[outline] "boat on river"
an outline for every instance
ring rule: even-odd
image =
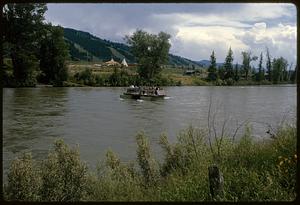
[[[162,88],[158,87],[141,87],[131,86],[119,97],[123,98],[148,100],[162,99],[167,96],[166,95],[165,92]]]

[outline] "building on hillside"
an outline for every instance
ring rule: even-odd
[[[126,58],[124,58],[121,63],[122,66],[127,67],[128,67],[128,65],[125,59]]]
[[[195,75],[196,73],[196,71],[194,70],[186,70],[184,74],[187,75]]]
[[[109,66],[120,66],[121,64],[113,60],[115,59],[111,58],[111,60],[104,63],[104,65]]]

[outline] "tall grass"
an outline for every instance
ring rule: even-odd
[[[80,161],[78,148],[71,149],[61,141],[57,141],[54,145],[55,149],[49,154],[48,158],[41,163],[34,162],[29,154],[12,162],[8,177],[8,182],[5,186],[5,198],[9,200],[42,201],[75,201],[79,200],[96,201],[208,201],[215,200],[211,197],[209,189],[208,168],[213,164],[218,166],[224,177],[224,194],[217,200],[228,201],[253,201],[294,200],[296,196],[296,164],[297,160],[296,147],[296,127],[287,125],[282,127],[275,133],[275,137],[258,141],[252,139],[250,130],[246,131],[239,141],[234,141],[229,138],[224,138],[221,145],[214,142],[211,147],[206,141],[207,133],[202,130],[190,127],[180,133],[176,143],[171,144],[166,135],[161,135],[159,143],[164,152],[164,158],[162,162],[157,161],[153,155],[147,138],[144,133],[138,133],[136,137],[137,147],[137,157],[135,162],[122,162],[116,153],[110,150],[107,151],[106,158],[99,164],[96,172],[88,172],[84,163]],[[219,157],[216,159],[210,149],[219,149]]]

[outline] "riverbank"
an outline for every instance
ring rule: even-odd
[[[281,127],[272,137],[258,142],[252,139],[250,130],[247,129],[240,141],[235,141],[230,137],[218,137],[212,145],[206,142],[207,132],[190,127],[180,134],[175,144],[169,144],[167,136],[161,135],[159,143],[164,151],[164,162],[159,162],[154,158],[147,137],[142,133],[137,134],[136,138],[137,146],[137,161],[123,164],[115,152],[110,151],[106,152],[106,159],[99,164],[97,173],[90,172],[84,163],[80,159],[78,148],[71,148],[60,140],[55,142],[54,148],[42,164],[34,162],[29,154],[13,162],[8,176],[9,182],[5,187],[5,198],[11,200],[46,201],[177,201],[210,201],[214,200],[229,201],[287,201],[294,200],[296,196],[296,163],[297,159],[296,148],[296,126],[285,126]],[[224,180],[223,189],[217,197],[212,198],[209,187],[208,166],[216,165],[222,173]]]
[[[152,82],[144,82],[138,75],[136,66],[127,67],[112,67],[104,66],[100,67],[93,63],[73,62],[68,64],[68,71],[69,75],[68,80],[53,86],[64,87],[82,87],[86,86],[93,87],[124,87],[132,85],[140,85],[150,83],[153,85],[168,86],[240,86],[267,85],[290,84],[295,84],[295,82],[289,81],[272,82],[267,80],[260,81],[250,78],[249,80],[241,79],[237,81],[231,80],[224,80],[218,79],[215,81],[207,81],[207,70],[204,68],[197,70],[196,74],[186,74],[187,69],[181,68],[164,67],[160,75],[153,79]],[[17,83],[14,81],[12,69],[5,71],[4,87],[16,87]],[[36,84],[39,86],[40,82]],[[53,84],[49,84],[50,87]]]

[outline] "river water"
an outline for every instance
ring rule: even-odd
[[[24,152],[31,151],[35,160],[40,160],[45,158],[55,139],[62,138],[69,145],[79,144],[82,159],[88,163],[89,167],[94,168],[98,161],[102,159],[109,148],[116,152],[123,161],[135,160],[136,148],[135,137],[138,131],[143,131],[148,135],[155,154],[159,157],[161,151],[157,143],[162,132],[167,134],[171,142],[175,142],[178,133],[190,125],[203,128],[207,128],[208,108],[211,103],[211,116],[216,113],[216,124],[218,131],[226,118],[228,120],[226,132],[230,135],[237,126],[236,122],[240,123],[246,120],[251,123],[253,136],[257,138],[268,137],[266,123],[274,127],[284,119],[288,122],[293,122],[296,117],[296,86],[291,85],[287,86],[274,86],[220,87],[207,86],[191,87],[186,86],[180,87],[165,87],[168,98],[163,100],[147,101],[126,100],[119,97],[126,88],[97,88],[93,87],[73,88],[3,88],[3,157],[4,175],[6,172],[12,159]]]

